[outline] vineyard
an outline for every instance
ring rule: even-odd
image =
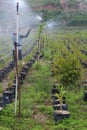
[[[87,26],[86,14],[87,2],[84,0],[72,0],[74,1],[66,0],[67,1],[59,0],[38,0],[34,1],[30,0],[21,0],[7,1],[1,0],[0,5],[0,68],[0,130],[57,130],[87,130]],[[13,38],[13,30],[16,35]]]
[[[2,100],[0,97],[0,103],[3,108],[0,112],[0,129],[5,130],[22,130],[26,127],[26,130],[61,130],[67,130],[71,129],[73,130],[77,129],[78,130],[83,129],[81,130],[86,130],[87,124],[86,125],[87,119],[86,120],[87,115],[86,112],[87,106],[86,99],[85,95],[86,91],[84,87],[86,86],[87,75],[87,44],[86,46],[87,41],[86,30],[78,30],[68,31],[65,33],[62,31],[59,33],[56,28],[55,30],[47,30],[42,29],[43,35],[39,35],[40,41],[40,55],[38,52],[38,44],[36,43],[38,36],[41,32],[37,32],[36,36],[35,41],[31,40],[32,36],[31,35],[30,40],[33,44],[31,46],[27,44],[30,41],[24,41],[27,46],[23,51],[23,53],[27,52],[23,58],[22,62],[19,62],[19,79],[21,86],[21,118],[15,117],[14,114],[14,96],[10,99],[8,95],[7,98],[2,97],[5,101],[2,106]],[[15,94],[15,83],[15,66],[12,67],[4,77],[0,84],[0,92],[1,98],[8,90]],[[3,59],[3,64],[1,61],[1,69],[6,66],[13,59],[9,57],[8,59]],[[61,112],[61,108],[63,112],[67,111],[69,115],[66,117],[62,118],[58,112]],[[57,93],[55,95],[55,86],[57,87],[56,91]],[[6,56],[1,53],[1,57]],[[7,54],[10,52],[7,48]],[[34,32],[30,33],[33,35]],[[24,65],[22,63],[26,63]],[[3,45],[2,48],[3,50]]]

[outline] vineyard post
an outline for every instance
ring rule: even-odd
[[[19,30],[19,3],[17,1],[17,7],[16,5],[17,11],[17,28],[16,26],[17,30],[17,40],[16,38],[18,44],[18,42]],[[17,60],[19,56],[18,55],[18,45],[17,48]]]
[[[15,116],[16,114],[17,100],[17,95],[18,95],[18,116],[20,119],[21,114],[21,110],[20,101],[20,86],[18,76],[18,56],[19,58],[18,53],[18,42],[19,28],[19,4],[17,1],[17,43],[15,43],[15,48],[16,62],[16,90],[15,103]],[[17,93],[18,93],[18,94],[17,94]]]
[[[41,42],[40,44],[41,40],[41,36],[43,24],[41,23],[39,28],[39,32],[38,41],[38,53],[39,51],[38,58],[38,63],[40,59],[41,46]]]
[[[20,98],[20,88],[19,79],[18,81],[18,115],[19,119],[21,115],[21,111]],[[19,3],[17,1],[17,43],[18,45],[18,41],[19,31]],[[19,58],[18,50],[18,46],[17,49],[17,66],[18,64],[18,56]],[[18,72],[18,65],[17,67],[17,74]]]
[[[38,58],[38,63],[40,60],[40,38],[38,41],[38,53],[39,51]]]
[[[41,24],[39,28],[39,32],[38,43],[38,54],[39,52],[38,57],[38,63],[40,59],[40,40],[41,28]]]
[[[46,27],[46,44],[48,48],[48,24]]]
[[[15,47],[15,58],[16,70],[16,85],[15,98],[15,108],[14,113],[16,117],[17,104],[17,95],[18,83],[18,68],[17,55],[17,43],[16,42],[14,43]]]

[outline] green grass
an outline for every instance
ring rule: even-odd
[[[2,93],[2,84],[0,82],[0,93]]]
[[[54,83],[55,78],[50,76],[51,67],[50,65],[50,61],[52,57],[50,56],[51,54],[50,46],[48,46],[48,48],[43,50],[43,53],[45,57],[41,61],[40,59],[40,63],[35,63],[29,72],[24,83],[21,87],[21,117],[19,120],[18,118],[14,116],[14,103],[9,105],[1,112],[0,113],[0,124],[1,130],[6,130],[4,129],[11,130],[25,130],[23,129],[30,130],[82,130],[80,129],[85,130],[87,129],[87,102],[84,102],[83,99],[83,90],[81,85],[79,86],[65,86],[66,94],[66,102],[68,106],[68,109],[70,113],[70,118],[63,120],[55,124],[54,120],[52,104],[51,90],[52,86]],[[54,43],[54,47],[53,50],[55,48],[55,44]],[[68,36],[68,35],[69,34],[65,35]],[[71,39],[73,38],[71,37],[70,37]]]
[[[35,77],[37,76],[36,73],[42,76],[43,75],[39,72],[43,72],[44,69],[48,71],[45,72],[49,74],[49,70],[47,65],[47,69],[43,67],[45,66],[47,61],[41,61],[40,66],[41,66],[39,70],[35,66],[37,65],[34,65],[32,69],[30,71],[28,76],[27,76],[23,86],[21,88],[21,112],[22,116],[21,119],[14,117],[14,103],[6,107],[0,114],[0,125],[1,125],[3,129],[12,130],[25,130],[23,129],[30,130],[78,130],[83,129],[81,130],[86,130],[87,124],[87,107],[86,103],[82,100],[83,94],[83,92],[81,88],[78,88],[80,89],[74,87],[73,91],[67,88],[66,87],[67,92],[66,96],[66,100],[69,108],[68,108],[70,112],[70,118],[64,120],[60,122],[58,122],[55,126],[55,123],[53,119],[53,112],[51,95],[50,91],[51,91],[51,86],[49,93],[47,90],[43,89],[43,88],[42,84],[40,87],[40,83],[41,83],[39,79],[42,79],[39,77]],[[36,87],[36,84],[38,84],[38,89],[34,88]],[[49,80],[51,84],[51,82],[50,77],[49,75]],[[47,74],[44,73],[44,78]],[[48,84],[46,80],[44,81]]]
[[[0,127],[0,130],[12,130],[10,128]]]

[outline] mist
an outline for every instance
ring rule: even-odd
[[[32,30],[29,37],[28,38],[23,40],[22,43],[23,41],[23,49],[27,48],[28,49],[27,45],[32,44],[30,41],[35,39],[36,30],[34,29],[35,25],[39,25],[39,24],[41,21],[41,19],[39,15],[35,13],[33,13],[29,5],[29,1],[27,4],[27,0],[0,0],[0,47],[1,45],[0,50],[0,58],[2,58],[2,56],[6,58],[7,55],[8,57],[10,52],[11,54],[12,50],[12,33],[17,31],[17,9],[16,11],[17,2],[19,2],[19,34],[27,34],[25,33],[29,30],[28,29],[32,27]],[[27,44],[25,47],[25,43]]]
[[[19,2],[19,30],[21,30],[25,28],[28,28],[33,25],[36,24],[41,20],[39,16],[38,16],[34,13],[33,13],[26,0],[7,0],[9,1],[4,0],[0,0],[0,34],[6,33],[10,33],[16,31],[16,23],[17,19],[16,6],[17,2]]]

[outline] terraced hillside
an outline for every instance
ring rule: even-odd
[[[72,0],[74,1],[68,0],[57,0],[51,1],[53,0],[46,0],[48,1],[44,0],[42,1],[38,0],[35,2],[34,2],[30,0],[29,2],[31,6],[33,11],[41,13],[42,16],[45,21],[50,20],[48,19],[52,19],[63,22],[67,25],[72,26],[76,26],[80,25],[82,26],[87,25],[87,16],[86,12],[87,8],[87,1],[85,0]]]

